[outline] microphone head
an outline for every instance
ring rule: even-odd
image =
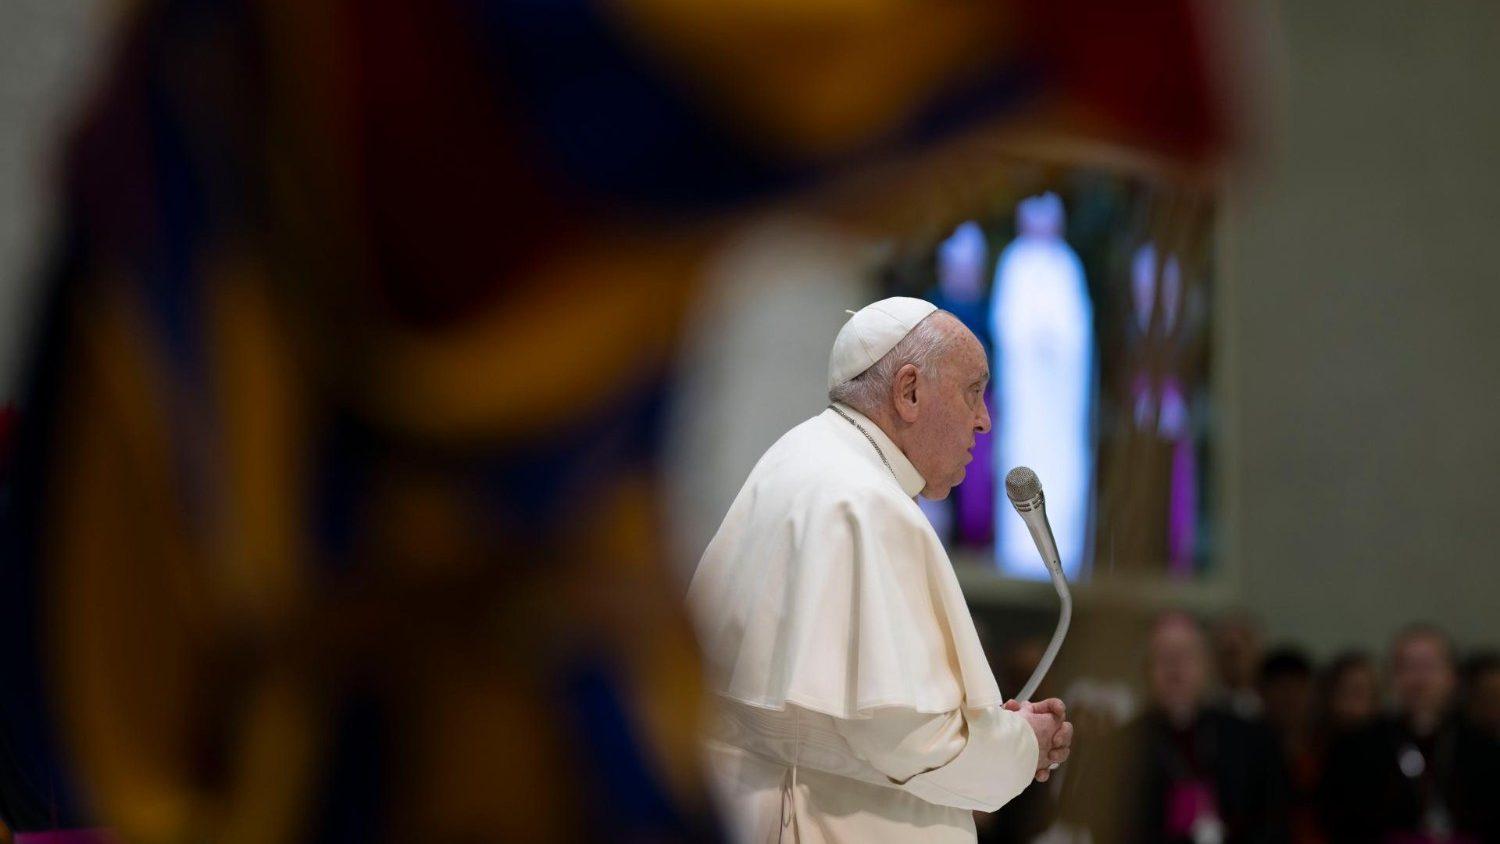
[[[1005,479],[1005,485],[1008,498],[1014,505],[1030,501],[1040,495],[1042,490],[1040,480],[1033,470],[1024,466],[1018,466],[1009,471]]]

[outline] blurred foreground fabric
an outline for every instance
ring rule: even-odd
[[[697,268],[726,225],[747,208],[814,195],[848,175],[940,155],[949,140],[1023,128],[1134,145],[1188,166],[1211,166],[1233,131],[1211,87],[1190,3],[1049,3],[634,0],[616,3],[193,0],[126,4],[111,59],[68,144],[59,186],[65,204],[6,472],[0,620],[0,818],[15,831],[110,825],[129,841],[714,839],[718,832],[697,771],[698,660],[662,550],[655,466],[677,339],[698,283]],[[882,190],[878,179],[849,216],[869,220],[868,198],[921,215],[924,195]]]

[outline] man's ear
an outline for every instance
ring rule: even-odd
[[[892,386],[893,399],[897,413],[903,421],[909,424],[915,422],[918,416],[918,371],[914,364],[906,364],[900,368],[893,379]]]

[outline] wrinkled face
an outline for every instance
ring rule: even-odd
[[[1328,711],[1331,724],[1337,730],[1349,730],[1365,725],[1375,718],[1379,710],[1380,696],[1378,678],[1372,666],[1364,664],[1358,664],[1350,667],[1338,676],[1329,692]]]
[[[913,422],[904,450],[927,483],[921,495],[932,500],[942,500],[965,476],[967,464],[971,461],[976,435],[990,430],[991,422],[983,397],[989,376],[986,354],[976,337],[954,318],[941,314],[956,334],[946,351],[936,363],[936,374],[919,373],[917,385],[920,413]]]
[[[1196,710],[1207,688],[1209,673],[1207,649],[1202,632],[1193,622],[1185,618],[1168,618],[1159,623],[1151,635],[1148,658],[1148,684],[1150,697],[1155,704],[1174,718],[1186,718]]]
[[[1391,668],[1392,687],[1398,708],[1404,713],[1421,717],[1432,717],[1442,714],[1451,700],[1456,682],[1456,677],[1445,642],[1433,635],[1413,635],[1398,643],[1392,653]]]

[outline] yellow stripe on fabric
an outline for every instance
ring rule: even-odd
[[[192,599],[203,592],[197,558],[183,531],[180,501],[167,473],[172,465],[165,416],[168,393],[138,310],[122,303],[109,292],[96,290],[77,320],[79,344],[69,350],[68,380],[58,434],[62,445],[54,475],[56,497],[48,506],[49,596],[57,630],[58,695],[76,761],[106,819],[131,841],[181,841],[198,824],[199,803],[187,773],[192,750],[188,739],[195,714],[170,704],[193,698],[213,609]]]
[[[614,238],[602,236],[555,258],[528,278],[515,280],[516,289],[486,313],[441,333],[392,332],[372,345],[371,380],[365,385],[374,417],[404,430],[445,438],[502,438],[529,435],[609,403],[659,374],[673,349],[694,285],[701,245],[680,236]]]
[[[235,622],[265,630],[279,625],[307,604],[306,512],[310,512],[305,468],[308,454],[305,366],[284,322],[287,308],[277,309],[266,278],[250,260],[232,258],[209,270],[207,322],[216,428],[223,462],[212,475],[225,481],[211,540],[216,576],[222,579],[215,587]]]
[[[943,88],[995,64],[1014,49],[1008,42],[1014,29],[1008,4],[978,0],[732,0],[707,4],[696,0],[622,0],[609,5],[621,28],[653,52],[710,108],[769,148],[791,156],[814,157],[849,151],[898,127]]]
[[[224,633],[234,639],[260,644],[272,642],[304,617],[310,602],[308,530],[307,424],[305,371],[284,320],[287,308],[278,308],[266,276],[252,259],[229,257],[208,269],[208,324],[216,429],[225,463],[212,475],[224,485],[209,545]],[[293,661],[275,660],[254,645],[238,721],[229,740],[232,790],[223,796],[223,819],[215,837],[231,844],[276,840],[290,833],[305,814],[315,782],[314,751],[320,743],[317,705],[309,693],[306,673]]]
[[[223,549],[188,520],[189,498],[211,510],[222,499],[223,489],[186,490],[176,474],[185,450],[166,414],[174,404],[162,355],[137,303],[124,293],[125,285],[96,285],[77,313],[77,343],[70,351],[54,498],[48,509],[48,601],[56,621],[58,698],[72,754],[104,819],[128,841],[161,842],[290,840],[310,785],[314,708],[291,669],[268,667],[256,657],[254,631],[235,623],[245,617],[225,595],[236,590],[240,576],[222,577]],[[205,740],[222,749],[226,765],[222,778],[206,775],[201,766]]]

